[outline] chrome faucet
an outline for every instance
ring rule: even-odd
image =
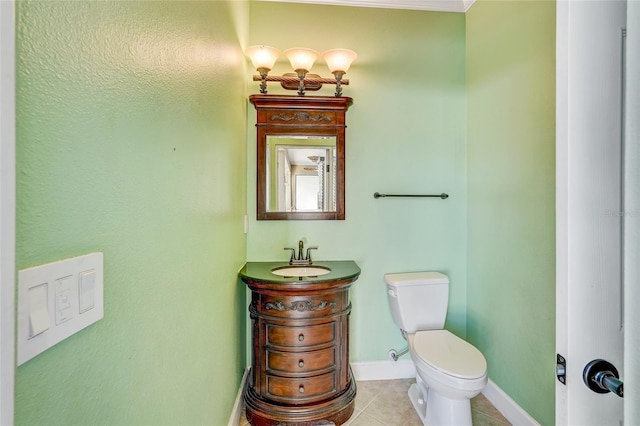
[[[319,248],[316,246],[312,246],[308,247],[306,252],[306,256],[303,256],[304,252],[304,244],[301,239],[298,244],[298,254],[296,258],[296,252],[295,248],[287,247],[283,249],[291,251],[291,256],[289,262],[290,265],[311,265],[312,261],[310,251],[312,250],[316,250]]]

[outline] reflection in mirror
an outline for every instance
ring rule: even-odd
[[[266,190],[266,204],[268,212],[336,212],[336,136],[319,136],[268,135],[266,150],[266,171],[267,175]]]

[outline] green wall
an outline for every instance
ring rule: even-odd
[[[244,343],[244,290],[237,282],[236,273],[245,261],[246,245],[242,222],[246,209],[246,70],[240,46],[248,32],[248,2],[35,2],[17,1],[17,269],[96,251],[104,251],[104,319],[53,347],[17,369],[15,423],[21,425],[226,424],[246,362]]]
[[[248,237],[248,260],[288,260],[284,248],[304,239],[308,244],[318,245],[317,259],[353,259],[362,268],[362,274],[352,288],[351,362],[387,360],[387,349],[405,345],[391,318],[383,276],[387,272],[437,270],[449,274],[452,280],[448,328],[463,337],[466,332],[466,248],[464,14],[263,2],[254,2],[251,7],[249,44],[267,44],[283,50],[300,45],[321,51],[337,47],[353,48],[359,56],[347,75],[351,84],[343,88],[344,95],[353,97],[354,103],[347,113],[346,150],[346,221],[255,221],[255,109],[249,104],[248,124],[248,209],[250,221]],[[450,199],[373,199],[375,191],[386,193],[449,193]],[[273,72],[278,75],[292,70],[283,54]],[[331,76],[323,61],[318,61],[311,72]],[[284,93],[277,84],[270,83],[268,93]],[[319,93],[332,96],[336,86],[327,86]],[[249,93],[258,93],[258,83],[249,82]]]
[[[490,378],[524,409],[541,423],[547,425],[554,424],[555,301],[555,1],[516,1],[500,2],[479,0],[466,15],[467,76],[468,224],[468,339],[484,353],[488,361]]]
[[[387,350],[404,344],[389,314],[383,277],[386,272],[440,270],[452,278],[447,328],[477,345],[488,359],[491,378],[542,424],[553,424],[553,373],[554,349],[554,2],[493,2],[480,0],[465,14],[235,1],[185,2],[17,2],[17,168],[17,269],[96,251],[105,253],[105,318],[18,368],[16,379],[16,424],[226,424],[246,360],[246,300],[235,274],[245,260],[287,260],[283,248],[301,239],[318,246],[318,259],[354,259],[363,271],[353,290],[351,362],[387,360]],[[242,48],[259,42],[283,49],[297,45],[323,50],[335,47],[352,48],[360,54],[347,76],[352,82],[343,92],[355,100],[347,115],[346,221],[255,221],[255,112],[245,95],[258,92],[257,83],[250,82]],[[450,199],[373,199],[374,193],[450,193]],[[291,72],[283,56],[273,73]],[[328,77],[328,69],[320,60],[312,71]],[[249,233],[245,241],[242,220],[249,213]],[[285,92],[272,82],[269,93]],[[331,85],[316,94],[333,95]]]

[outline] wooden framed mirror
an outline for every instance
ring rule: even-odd
[[[317,97],[274,95],[253,95],[248,98],[257,110],[257,220],[345,220],[345,121],[346,112],[353,101],[348,97]]]

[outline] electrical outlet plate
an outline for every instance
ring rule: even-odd
[[[92,253],[86,255],[37,266],[19,271],[18,276],[19,285],[18,295],[17,361],[19,366],[54,345],[103,318],[103,253]]]

